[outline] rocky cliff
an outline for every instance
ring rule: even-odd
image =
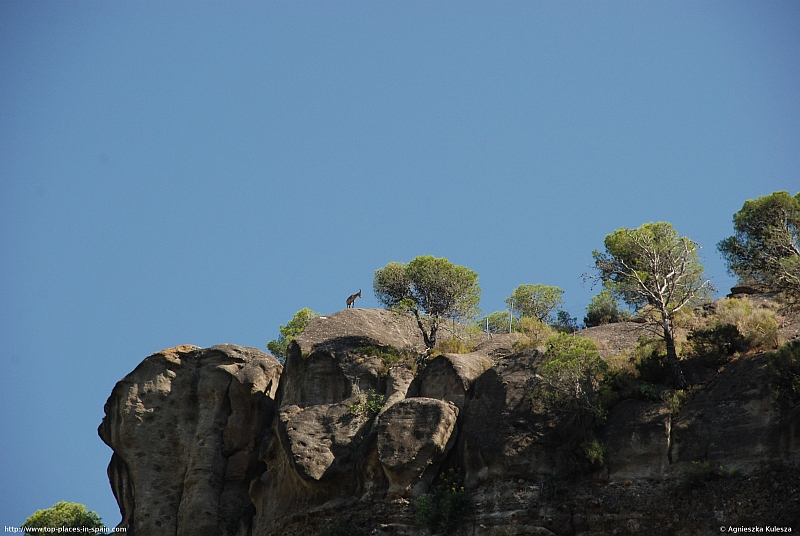
[[[462,477],[472,505],[459,530],[466,535],[635,533],[694,534],[718,533],[719,525],[766,524],[800,527],[800,408],[777,404],[770,394],[766,358],[757,355],[698,372],[694,393],[677,413],[663,403],[629,398],[614,406],[601,433],[606,457],[600,470],[570,481],[559,475],[559,451],[548,416],[534,410],[529,392],[542,356],[537,350],[514,353],[510,334],[484,341],[472,354],[441,354],[416,374],[412,358],[424,345],[412,319],[383,310],[349,309],[315,320],[290,347],[285,366],[257,349],[226,345],[205,348],[179,346],[151,355],[115,386],[106,406],[99,434],[114,452],[107,472],[130,536],[205,535],[247,536],[333,534],[332,527],[347,528],[338,534],[423,535],[431,532],[414,522],[413,501],[429,491],[436,476],[452,468]],[[695,461],[740,471],[693,489],[685,487],[687,470],[698,467]],[[617,343],[640,327],[622,323],[593,335]]]

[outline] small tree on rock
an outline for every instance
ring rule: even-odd
[[[308,324],[311,320],[320,316],[320,314],[308,308],[303,308],[296,313],[290,321],[285,325],[280,325],[279,329],[280,335],[276,340],[269,341],[267,345],[268,350],[280,361],[284,362],[287,356],[288,344],[304,331]]]
[[[388,308],[410,312],[416,319],[427,349],[435,348],[437,334],[441,321],[447,319],[456,321],[467,320],[475,315],[480,298],[477,273],[465,267],[453,264],[445,258],[438,258],[431,256],[419,256],[407,264],[392,262],[375,271],[373,287],[376,298]]]
[[[517,287],[513,292],[511,296],[505,299],[505,303],[509,305],[514,311],[518,312],[520,317],[534,318],[542,322],[547,322],[550,318],[553,312],[563,304],[563,291],[560,287],[554,286],[548,286],[540,284],[524,284]]]
[[[650,303],[656,310],[660,327],[666,344],[667,358],[674,385],[678,388],[685,388],[686,382],[681,369],[675,345],[674,324],[675,315],[682,309],[709,299],[713,290],[710,281],[702,279],[703,267],[699,262],[698,245],[686,237],[681,237],[669,222],[645,223],[637,229],[622,228],[604,237],[605,253],[594,251],[596,275],[584,277],[612,282],[615,293],[631,306],[640,307]]]

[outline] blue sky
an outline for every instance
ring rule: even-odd
[[[120,517],[104,472],[112,452],[95,435],[111,387],[148,354],[173,345],[233,343],[263,348],[298,308],[331,313],[343,308],[346,296],[363,288],[362,308],[378,306],[370,287],[375,269],[424,254],[446,257],[479,273],[485,313],[503,309],[503,300],[520,283],[539,283],[563,287],[566,310],[581,319],[594,290],[580,281],[606,233],[663,219],[700,244],[708,276],[724,295],[732,283],[714,245],[732,233],[731,218],[746,200],[778,190],[800,191],[800,2],[47,2],[0,1],[0,336],[4,344],[0,380],[0,524],[18,525],[34,511],[64,500],[84,503],[112,526]]]

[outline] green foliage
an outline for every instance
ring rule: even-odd
[[[554,321],[552,321],[550,325],[557,331],[563,333],[573,333],[579,329],[579,326],[576,317],[571,317],[567,311],[559,310]]]
[[[513,292],[511,296],[505,299],[505,303],[509,305],[514,311],[518,312],[520,317],[534,318],[542,322],[546,322],[550,318],[553,311],[560,307],[563,303],[563,290],[556,286],[548,286],[540,284],[523,284],[516,288]]]
[[[27,528],[52,528],[57,529],[62,527],[69,528],[76,528],[99,529],[103,528],[103,524],[98,514],[87,510],[86,506],[76,503],[70,503],[62,501],[57,503],[52,507],[44,510],[38,510],[25,521],[24,526]],[[25,535],[41,534],[39,531],[32,531],[26,530]]]
[[[796,339],[783,345],[777,351],[769,353],[770,359],[770,370],[772,374],[771,389],[774,397],[779,401],[785,402],[793,404],[800,400],[800,340]]]
[[[513,320],[509,311],[497,311],[484,317],[478,321],[478,326],[483,330],[489,333],[497,334],[520,330],[520,320],[514,316]]]
[[[448,353],[459,354],[467,353],[471,351],[462,341],[456,338],[449,338],[451,339],[440,340],[431,354],[431,358],[437,355]]]
[[[591,466],[602,466],[604,462],[604,446],[596,439],[587,441],[582,445],[583,451],[586,459]]]
[[[358,401],[350,406],[349,408],[351,412],[357,414],[369,412],[374,416],[380,412],[385,403],[386,398],[384,394],[379,393],[374,389],[370,389],[368,394],[361,394]]]
[[[610,285],[614,294],[634,309],[650,304],[659,315],[659,324],[662,328],[672,380],[676,387],[683,388],[686,384],[678,359],[674,335],[674,323],[677,313],[685,307],[698,304],[709,299],[713,291],[709,281],[702,278],[703,268],[699,262],[698,245],[686,237],[681,237],[669,222],[645,223],[637,229],[622,228],[605,237],[605,253],[594,251],[596,278]]]
[[[590,327],[619,322],[630,319],[630,314],[627,310],[621,309],[619,302],[612,292],[611,288],[604,288],[600,293],[591,298],[590,304],[587,307],[587,313],[584,319],[584,326]]]
[[[748,348],[777,348],[779,344],[778,333],[779,327],[775,312],[769,309],[755,307],[749,298],[727,298],[720,301],[717,307],[717,321],[720,325],[729,324],[735,325],[737,329],[745,339]]]
[[[436,344],[436,335],[442,319],[462,320],[471,318],[475,315],[480,298],[480,290],[477,273],[465,267],[452,264],[445,258],[436,258],[432,256],[418,256],[406,265],[393,261],[375,272],[373,286],[376,298],[389,309],[408,311],[414,315],[422,332],[427,348],[432,349]]]
[[[696,356],[709,359],[716,363],[725,362],[736,353],[744,351],[748,348],[747,342],[734,324],[719,324],[709,328],[692,330],[686,338],[692,345],[693,351]]]
[[[704,486],[709,481],[735,477],[739,475],[738,471],[727,469],[719,465],[713,465],[709,462],[699,462],[695,461],[690,463],[683,475],[681,482],[681,487],[688,491]]]
[[[411,346],[400,349],[387,345],[367,345],[359,347],[355,350],[356,353],[365,356],[374,356],[379,358],[387,369],[392,366],[399,364],[403,364],[409,368],[413,368],[416,359],[418,355]]]
[[[663,353],[663,341],[654,341],[642,338],[632,352],[626,352],[617,356],[611,356],[605,359],[609,368],[604,375],[600,388],[601,398],[603,407],[609,408],[622,399],[632,398],[654,402],[662,401],[662,392],[652,383],[644,379],[655,380],[655,383],[660,383],[668,377],[665,355]],[[662,353],[657,352],[660,345]]]
[[[671,319],[673,314],[687,305],[695,305],[709,298],[713,289],[708,281],[702,279],[703,269],[699,262],[698,245],[688,238],[680,236],[669,222],[645,223],[637,229],[622,228],[605,237],[605,253],[594,251],[595,267],[601,280],[611,282],[614,293],[629,305],[637,308],[650,303],[667,314],[667,319]]]
[[[634,348],[634,360],[639,379],[642,381],[654,384],[660,384],[665,382],[669,379],[670,374],[664,342],[660,340],[641,338]]]
[[[661,399],[670,410],[673,415],[677,415],[685,402],[688,396],[685,390],[672,390],[661,392]]]
[[[320,316],[320,314],[308,308],[303,308],[296,313],[286,324],[279,327],[280,335],[276,340],[269,341],[267,345],[268,350],[280,361],[284,362],[287,356],[288,344],[304,331],[311,320]]]
[[[606,415],[601,388],[601,381],[608,366],[600,357],[597,347],[593,341],[564,333],[560,333],[547,339],[544,360],[538,370],[537,379],[532,395],[534,406],[552,412],[556,417],[554,433],[554,440],[558,444],[560,471],[566,475],[575,475],[585,472],[602,464],[602,448],[595,435],[595,429],[604,422]]]
[[[519,324],[522,336],[513,344],[513,351],[520,351],[526,348],[537,348],[541,345],[550,337],[556,334],[555,330],[545,323],[535,319],[526,317],[521,319]]]
[[[415,507],[415,523],[428,527],[434,536],[443,536],[451,532],[461,524],[468,515],[472,505],[472,497],[464,488],[460,478],[454,470],[450,469],[447,473],[441,473],[428,494],[423,495],[416,500]]]
[[[401,354],[399,350],[389,345],[367,345],[356,348],[356,353],[366,356],[375,356],[382,360],[385,364],[390,365],[399,362],[401,357]]]
[[[546,350],[543,363],[539,369],[539,380],[537,384],[536,395],[552,408],[586,411],[596,417],[602,417],[603,410],[599,403],[597,391],[602,374],[607,370],[607,365],[600,357],[596,344],[588,339],[560,333],[546,340]]]
[[[633,396],[636,398],[653,402],[655,402],[662,399],[657,389],[653,386],[646,383],[635,385],[632,389]]]
[[[318,536],[366,536],[367,532],[362,529],[340,519],[332,520],[318,533]]]
[[[776,289],[784,291],[795,300],[800,298],[800,192],[793,197],[787,191],[780,191],[756,199],[746,201],[741,209],[733,217],[735,235],[720,241],[717,246],[728,266],[729,272],[743,280],[752,279],[766,283]]]

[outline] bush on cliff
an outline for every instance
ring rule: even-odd
[[[453,469],[439,475],[438,480],[432,487],[430,492],[418,498],[415,504],[415,522],[428,527],[434,536],[442,536],[451,532],[464,520],[470,509],[472,502],[472,497],[465,489],[457,473]]]
[[[785,344],[776,351],[768,354],[770,357],[770,368],[773,378],[771,382],[772,395],[778,400],[789,404],[793,404],[800,400],[800,340],[796,339]]]
[[[605,421],[606,412],[600,390],[601,382],[608,367],[601,357],[595,343],[591,340],[562,333],[547,339],[544,360],[537,372],[537,381],[531,397],[535,408],[552,412],[555,416],[554,441],[558,444],[560,471],[566,475],[577,475],[599,467],[603,462],[603,448],[595,434],[595,429]]]
[[[268,350],[283,364],[287,356],[288,344],[304,331],[311,320],[320,316],[320,314],[308,308],[303,308],[296,313],[291,320],[288,321],[286,325],[281,325],[279,328],[280,336],[275,340],[269,341],[267,345]]]

